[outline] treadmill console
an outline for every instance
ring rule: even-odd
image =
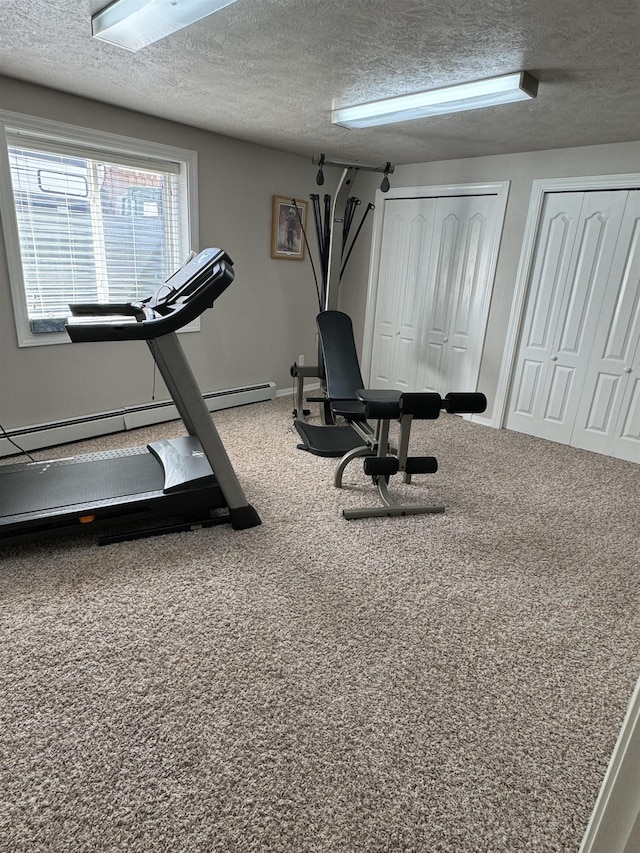
[[[65,328],[73,342],[121,341],[126,340],[150,340],[175,331],[187,325],[209,308],[234,280],[233,262],[222,249],[209,248],[202,251],[175,273],[149,298],[137,303],[116,303],[76,304],[70,305],[72,316],[68,318]]]

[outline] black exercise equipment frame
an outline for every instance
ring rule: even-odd
[[[372,478],[383,506],[348,509],[343,510],[343,516],[348,519],[388,516],[401,516],[445,512],[444,504],[400,504],[392,496],[388,487],[390,477],[401,473],[404,483],[410,483],[413,475],[436,473],[439,467],[434,456],[409,456],[411,424],[415,420],[437,420],[442,410],[452,414],[485,412],[487,401],[485,395],[479,392],[461,393],[452,392],[443,397],[433,392],[400,392],[393,390],[364,389],[350,318],[342,312],[333,310],[320,313],[317,318],[319,338],[323,353],[326,375],[326,401],[333,415],[344,422],[345,426],[319,428],[297,420],[296,427],[304,443],[304,448],[317,455],[338,455],[324,452],[325,442],[319,430],[343,430],[352,433],[352,447],[343,454],[334,473],[334,485],[341,489],[345,468],[356,458],[364,457],[364,473]],[[389,440],[390,422],[396,419],[400,425],[398,447],[392,446]]]
[[[341,280],[358,238],[369,214],[376,207],[372,202],[367,205],[351,242],[348,246],[348,238],[354,218],[355,210],[362,202],[351,194],[359,170],[384,174],[380,189],[386,193],[390,188],[388,176],[394,172],[394,167],[389,161],[383,166],[374,166],[329,159],[322,154],[312,158],[312,163],[319,166],[315,182],[320,186],[324,184],[324,167],[340,167],[342,171],[333,200],[329,194],[324,195],[324,216],[321,211],[320,195],[312,193],[310,197],[313,207],[322,281],[318,282],[306,234],[302,228],[315,278],[319,311],[337,310]],[[292,365],[290,373],[294,380],[294,401],[293,418],[304,418],[311,413],[304,405],[304,383],[306,378],[319,378],[323,389],[325,385],[325,374],[321,350],[318,346],[318,364],[313,366]],[[324,403],[324,396],[308,398],[308,402],[319,402],[321,406],[322,423],[329,426],[335,425],[330,410]],[[335,455],[341,447],[349,449],[349,439],[343,433],[347,445],[340,445],[335,433],[326,439],[331,448],[327,455]],[[295,207],[295,198],[291,202]]]
[[[233,262],[222,249],[212,248],[203,250],[159,288],[153,296],[137,303],[71,304],[71,315],[65,327],[73,343],[145,340],[187,431],[187,435],[151,443],[147,446],[40,462],[21,462],[0,466],[0,545],[129,522],[162,519],[160,526],[141,527],[100,540],[101,544],[229,522],[235,530],[260,525],[258,512],[248,503],[180,343],[176,332],[206,311],[234,280]]]

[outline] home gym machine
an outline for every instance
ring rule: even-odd
[[[325,194],[321,205],[319,194],[310,194],[314,214],[320,273],[319,281],[306,233],[302,228],[315,280],[319,311],[337,310],[340,283],[355,245],[370,212],[376,208],[371,202],[365,208],[352,240],[349,239],[357,208],[361,205],[361,200],[351,194],[358,171],[383,173],[381,192],[387,192],[390,187],[388,176],[395,170],[389,162],[380,167],[329,160],[322,154],[311,161],[319,167],[315,182],[321,187],[324,183],[324,167],[337,166],[343,169],[333,200],[329,194]],[[360,444],[359,438],[347,427],[336,425],[333,413],[326,399],[326,385],[322,351],[318,346],[318,364],[314,366],[291,365],[291,374],[294,380],[295,403],[293,412],[294,422],[303,442],[299,447],[318,455],[335,457]],[[309,425],[304,419],[310,412],[304,406],[304,381],[309,378],[320,378],[321,395],[307,398],[309,402],[319,403],[322,425]],[[307,440],[309,432],[315,433],[311,447]]]
[[[154,295],[138,303],[72,305],[66,328],[73,343],[145,341],[189,435],[123,450],[99,452],[72,458],[0,466],[0,544],[28,540],[135,520],[136,528],[98,540],[103,544],[227,523],[238,530],[261,524],[257,511],[248,503],[175,332],[208,310],[234,279],[233,263],[223,250],[212,248],[202,251],[158,289]],[[163,520],[159,526],[139,526],[150,521]]]
[[[485,395],[480,393],[448,393],[444,398],[433,392],[404,393],[393,390],[364,389],[357,356],[351,321],[347,315],[339,311],[324,311],[316,318],[325,367],[327,402],[335,416],[339,416],[358,439],[357,444],[343,455],[335,471],[334,486],[341,488],[343,473],[348,464],[358,457],[364,457],[364,474],[372,477],[383,506],[343,510],[344,517],[349,519],[384,516],[399,516],[445,512],[443,504],[401,504],[395,501],[388,488],[390,477],[401,473],[405,483],[409,483],[413,475],[434,473],[439,469],[434,456],[409,456],[410,429],[413,419],[438,419],[441,409],[454,414],[484,412],[487,404]],[[400,425],[397,449],[391,446],[389,440],[390,422],[397,419]],[[300,427],[301,435],[306,436],[312,453],[315,434],[304,422]]]

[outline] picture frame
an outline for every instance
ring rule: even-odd
[[[280,195],[273,195],[272,207],[271,259],[303,260],[305,256],[305,241],[303,232],[306,228],[307,212],[308,201]]]

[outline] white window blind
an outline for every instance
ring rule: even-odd
[[[22,284],[30,332],[36,334],[62,331],[71,302],[126,302],[150,296],[181,264],[190,250],[184,219],[188,207],[182,163],[84,146],[7,129],[6,142],[21,262]]]

